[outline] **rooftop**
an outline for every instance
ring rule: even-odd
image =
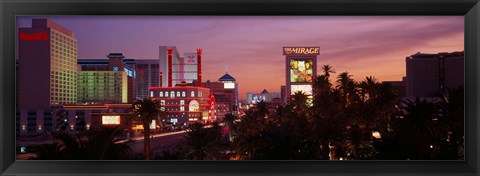
[[[227,73],[218,79],[220,80],[218,81],[235,81],[235,78],[234,78],[230,75]]]

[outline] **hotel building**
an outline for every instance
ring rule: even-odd
[[[202,70],[201,72],[202,49],[197,49],[196,53],[190,52],[186,52],[182,58],[179,53],[178,49],[174,46],[159,46],[159,71],[162,77],[160,86],[165,87],[171,87],[178,84],[185,82],[188,84],[193,83],[199,86],[202,81],[201,78]]]
[[[53,106],[65,104],[72,104],[77,102],[77,76],[76,72],[77,68],[77,41],[73,32],[47,19],[32,19],[32,27],[23,27],[18,29],[18,60],[19,64],[18,69],[18,84],[17,131],[24,133],[32,133],[52,130],[54,123],[52,119],[52,113],[49,109]]]
[[[219,78],[218,82],[214,82],[208,81],[202,83],[202,87],[210,88],[211,94],[215,96],[217,107],[217,117],[223,117],[224,115],[229,113],[236,114],[238,113],[238,89],[239,85],[235,78],[227,73]]]
[[[184,125],[190,123],[210,120],[214,120],[216,118],[215,115],[216,106],[214,97],[210,96],[210,89],[206,88],[193,86],[186,84],[180,84],[175,87],[149,87],[150,95],[151,99],[159,101],[162,106],[160,109],[166,113],[166,121],[172,123],[176,125],[178,123]],[[211,103],[214,103],[212,108]]]
[[[135,89],[136,85],[136,73],[135,69],[136,65],[136,61],[132,59],[124,59],[123,53],[110,53],[107,57],[109,59],[79,59],[77,75],[78,80],[77,82],[78,86],[77,103],[84,104],[122,103],[132,103],[136,98],[136,93]]]
[[[149,87],[160,87],[162,86],[160,80],[164,73],[159,71],[159,60],[150,60],[144,59],[146,60],[136,60],[137,64],[136,69],[136,95],[138,99],[148,98],[149,96]]]
[[[449,88],[456,88],[464,85],[464,51],[460,52],[431,54],[417,53],[406,58],[406,97],[435,97],[446,91]]]
[[[270,93],[265,89],[260,93],[254,93],[248,92],[246,95],[247,99],[247,103],[250,104],[255,104],[261,101],[269,102],[269,103],[273,102],[271,101],[276,98],[281,99],[281,94],[278,92],[274,92]]]

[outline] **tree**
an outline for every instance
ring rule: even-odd
[[[160,123],[159,118],[163,117],[163,114],[161,110],[161,106],[159,102],[154,100],[151,100],[147,98],[142,99],[144,100],[138,100],[136,101],[132,104],[133,116],[134,119],[141,122],[144,130],[144,150],[145,158],[146,160],[150,160],[151,151],[150,148],[150,125],[152,122],[152,120],[157,120],[155,121]]]
[[[330,73],[335,73],[335,72],[330,65],[326,64],[328,65],[323,65],[322,69],[324,73],[324,75],[326,78],[327,80],[330,76]]]
[[[208,128],[204,128],[202,124],[198,123],[192,124],[187,132],[183,142],[180,147],[180,152],[183,158],[193,160],[215,160],[226,159],[224,154],[221,153],[224,151],[226,143],[222,140],[220,128],[217,122],[215,122],[212,127]]]
[[[343,107],[347,107],[354,103],[354,102],[356,99],[357,94],[356,93],[356,84],[351,77],[353,76],[348,73],[349,72],[343,72],[339,74],[337,78],[338,78],[336,82],[337,82],[337,86],[338,90],[342,93],[343,101],[344,102],[340,102],[345,106]]]
[[[229,113],[225,115],[222,121],[228,129],[229,130],[228,133],[229,140],[232,141],[234,137],[234,132],[236,128],[235,123],[235,122],[238,118],[237,116],[231,113]]]
[[[116,127],[101,127],[100,129],[92,130],[85,135],[73,134],[69,134],[63,131],[54,132],[53,135],[56,142],[53,144],[45,144],[36,148],[35,150],[38,157],[33,159],[44,160],[55,160],[59,159],[64,160],[113,160],[128,159],[129,154],[131,151],[130,147],[124,143],[117,143],[117,136],[120,136],[121,130]]]
[[[306,112],[308,108],[307,104],[308,102],[308,98],[306,94],[300,91],[296,91],[298,92],[295,92],[291,99],[291,104],[292,104],[294,109],[299,113],[304,113]]]
[[[438,122],[440,115],[439,108],[437,103],[433,101],[421,100],[417,97],[415,101],[408,100],[403,102],[401,116],[395,119],[394,128],[395,134],[398,135],[398,139],[404,144],[404,149],[407,153],[408,158],[413,159],[431,159],[434,157],[432,154],[434,150],[438,147],[442,134],[445,134],[444,130]]]
[[[443,144],[442,155],[441,157],[445,159],[464,159],[463,147],[464,149],[464,88],[465,87],[461,86],[453,89],[448,88],[447,93],[439,104],[445,117],[441,119],[441,122],[447,129],[446,139]]]

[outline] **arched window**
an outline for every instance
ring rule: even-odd
[[[179,91],[176,92],[177,97],[180,97],[181,95]]]
[[[165,97],[169,97],[169,95],[167,91],[165,93]]]
[[[159,97],[163,97],[163,92],[161,91],[160,90]]]
[[[191,95],[189,96],[194,97],[195,97],[194,91],[191,91]]]
[[[186,96],[186,92],[184,90],[182,93],[182,97],[185,97]]]
[[[175,92],[173,91],[170,92],[170,97],[173,98],[175,98]]]

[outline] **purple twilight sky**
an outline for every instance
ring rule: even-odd
[[[319,74],[321,73],[321,65],[330,64],[336,72],[331,76],[335,78],[339,72],[348,71],[357,82],[371,75],[382,81],[401,80],[405,75],[405,57],[419,52],[426,53],[464,51],[464,16],[458,16],[341,16],[296,16],[292,17],[280,16],[250,16],[244,17],[222,16],[70,16],[50,16],[46,17],[17,17],[18,27],[30,27],[32,18],[47,18],[73,31],[78,41],[78,58],[105,58],[110,52],[120,52],[130,59],[159,59],[158,45],[177,46],[180,52],[194,52],[196,48],[203,48],[203,80],[216,80],[226,72],[225,68],[228,63],[229,74],[236,78],[240,85],[240,99],[245,99],[246,92],[261,92],[264,88],[271,92],[280,92],[280,86],[285,84],[284,56],[282,54],[282,46],[320,46],[320,54],[317,61]]]

